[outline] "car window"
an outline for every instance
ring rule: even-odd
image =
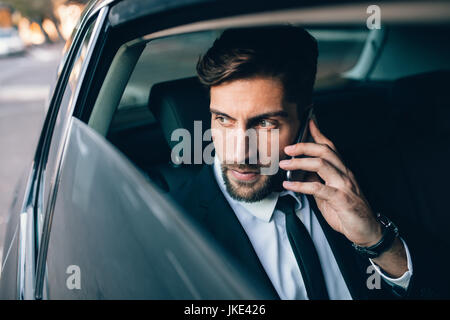
[[[324,89],[335,86],[342,80],[342,74],[352,69],[356,64],[362,52],[367,38],[369,34],[368,30],[363,28],[313,28],[307,30],[317,39],[319,53],[316,79],[315,86],[316,90]]]
[[[147,104],[151,86],[157,83],[191,76],[195,74],[195,69],[197,61],[200,55],[205,52],[212,43],[220,34],[221,30],[212,30],[214,31],[201,32],[169,37],[155,40],[148,43],[136,65],[120,101],[119,109],[134,106],[141,106]]]
[[[122,47],[118,52],[109,70],[98,97],[89,120],[89,125],[103,135],[124,153],[145,172],[150,168],[160,163],[167,163],[170,159],[168,147],[158,122],[149,106],[150,92],[155,85],[179,79],[187,78],[196,76],[196,65],[199,58],[222,33],[223,29],[210,30],[181,34],[157,38],[147,42]],[[349,70],[356,64],[363,48],[369,32],[362,28],[331,27],[311,28],[307,29],[317,40],[319,48],[318,72],[316,82],[316,89],[321,89],[341,85],[343,73]],[[151,150],[159,150],[153,154]],[[155,146],[150,149],[145,146]]]
[[[209,31],[178,35],[155,40],[147,45],[136,65],[120,101],[118,109],[147,105],[150,89],[152,85],[160,82],[194,76],[196,64],[200,55],[204,54],[223,30],[213,30]],[[368,35],[368,30],[361,28],[317,28],[308,30],[317,40],[320,54],[319,55],[316,86],[320,86],[331,78],[336,77],[352,68],[356,64]]]
[[[57,112],[57,114],[52,133],[51,143],[49,145],[46,158],[44,158],[42,165],[43,169],[43,173],[41,177],[41,185],[38,209],[38,221],[39,231],[42,228],[44,217],[49,200],[50,191],[53,185],[61,151],[64,143],[64,132],[68,123],[68,116],[71,112],[70,107],[73,100],[76,89],[82,68],[85,62],[89,43],[91,39],[92,33],[95,24],[93,21],[85,32],[83,40],[77,51],[66,80],[66,85],[59,104],[54,105],[50,112]],[[64,81],[64,78],[59,81]]]
[[[60,73],[61,69],[66,61],[69,51],[70,47],[71,47],[76,35],[80,29],[84,20],[88,15],[93,7],[96,5],[95,1],[90,1],[84,8],[81,14],[77,24],[73,28],[72,32],[65,43],[63,48],[62,57],[60,64],[58,68],[58,74]]]

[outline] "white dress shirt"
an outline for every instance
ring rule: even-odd
[[[309,204],[307,197],[303,194],[299,194],[289,191],[284,191],[280,193],[272,193],[261,201],[252,203],[243,202],[232,199],[226,190],[222,175],[218,158],[216,156],[214,164],[214,173],[219,186],[245,231],[264,269],[281,299],[297,299],[304,300],[308,298],[304,282],[286,232],[284,213],[275,208],[279,195],[291,194],[297,201],[296,214],[308,230],[316,249],[324,275],[324,278],[330,300],[348,300],[352,298],[321,226]],[[400,278],[394,279],[388,277],[371,261],[376,270],[388,283],[407,288],[412,274],[412,266],[410,254],[404,241],[408,262],[408,270]]]

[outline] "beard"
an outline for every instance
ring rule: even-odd
[[[222,176],[228,193],[232,198],[238,201],[248,202],[249,203],[261,201],[266,197],[273,192],[278,192],[283,190],[282,185],[283,180],[285,180],[285,170],[279,169],[275,175],[259,175],[256,181],[249,182],[236,180],[229,177],[230,170],[237,169],[244,171],[256,171],[260,172],[261,165],[242,164],[236,165],[228,165],[222,164],[221,167]]]

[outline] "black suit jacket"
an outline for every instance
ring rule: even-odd
[[[240,264],[245,275],[255,287],[265,291],[268,299],[280,299],[258,258],[249,239],[240,223],[216,182],[212,166],[204,166],[195,177],[171,192],[173,197],[192,217],[204,229],[228,252],[230,257]],[[353,299],[387,299],[410,298],[439,298],[446,294],[441,287],[442,283],[434,283],[429,279],[429,271],[415,270],[423,263],[417,263],[424,259],[430,259],[430,257],[422,257],[420,250],[414,250],[407,244],[413,258],[413,276],[407,291],[397,288],[393,288],[381,279],[381,289],[368,289],[367,280],[372,273],[367,273],[367,268],[371,265],[369,260],[361,257],[356,253],[348,240],[342,235],[332,229],[324,219],[317,206],[313,196],[308,196],[309,202],[319,221],[333,252],[341,272]]]

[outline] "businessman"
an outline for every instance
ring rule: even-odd
[[[394,224],[380,212],[374,212],[364,195],[351,171],[343,162],[332,141],[323,135],[316,120],[312,119],[307,122],[313,142],[296,143],[302,124],[300,120],[311,105],[317,66],[318,49],[315,39],[303,29],[289,26],[246,29],[231,29],[224,32],[200,59],[197,65],[198,79],[209,88],[211,120],[215,150],[214,166],[204,166],[199,174],[172,194],[192,215],[241,265],[253,283],[272,293],[274,298],[287,299],[352,299],[422,297],[423,289],[412,284],[416,278],[412,254]],[[244,132],[250,129],[259,134],[278,130],[277,142],[268,138],[258,144],[257,148],[278,146],[279,170],[271,175],[262,174],[263,164],[249,162],[252,151]],[[287,170],[308,173],[302,180],[285,181]],[[369,270],[381,278],[381,286],[374,288],[368,285]],[[236,148],[225,148],[230,131],[236,138]],[[419,279],[418,284],[427,282]]]

